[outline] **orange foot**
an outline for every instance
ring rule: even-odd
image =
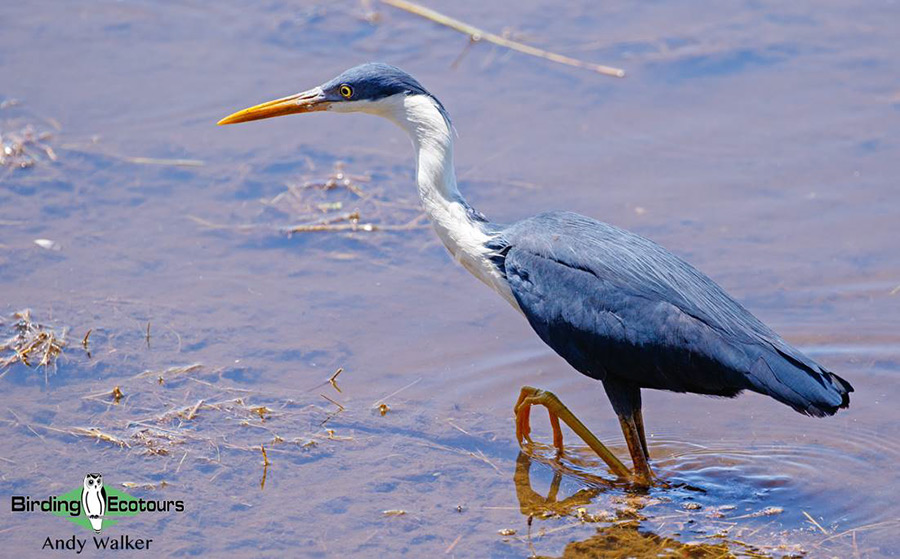
[[[532,405],[542,405],[547,408],[553,432],[553,445],[559,452],[563,452],[563,437],[560,425],[560,419],[593,450],[610,468],[615,475],[625,478],[632,478],[632,472],[594,435],[584,425],[553,393],[528,386],[522,388],[514,410],[516,418],[516,436],[521,447],[525,441],[531,443],[530,432],[530,410]]]

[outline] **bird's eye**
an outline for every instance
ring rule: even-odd
[[[353,94],[353,90],[349,85],[345,84],[340,86],[339,91],[342,96],[347,99],[349,99]]]

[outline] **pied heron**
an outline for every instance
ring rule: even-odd
[[[849,405],[850,384],[794,348],[744,308],[704,274],[655,243],[629,231],[571,212],[548,212],[507,225],[490,222],[464,200],[457,186],[453,160],[454,136],[450,118],[442,103],[411,76],[394,66],[370,62],[350,69],[327,82],[301,93],[244,109],[219,121],[220,126],[290,114],[322,111],[368,113],[389,119],[409,134],[416,153],[416,180],[421,201],[438,236],[455,259],[522,313],[542,340],[581,373],[601,381],[622,428],[635,470],[631,472],[551,393],[524,386],[515,407],[517,440],[530,440],[530,406],[543,404],[549,411],[555,447],[562,451],[561,418],[619,475],[640,484],[649,484],[652,476],[641,408],[641,388],[733,397],[746,389],[767,395],[809,416],[828,416]]]

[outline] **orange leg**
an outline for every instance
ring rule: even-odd
[[[553,393],[526,386],[522,388],[514,410],[516,417],[516,435],[520,445],[525,441],[532,442],[530,436],[530,409],[532,405],[542,405],[547,408],[553,430],[554,445],[560,453],[563,449],[563,439],[559,421],[561,419],[607,464],[615,475],[622,477],[631,478],[631,473],[614,454],[593,435],[584,425]]]
[[[649,456],[645,454],[640,434],[633,415],[631,416],[619,416],[619,421],[631,455],[635,473],[633,479],[637,485],[648,486],[652,478],[652,473],[649,466]]]
[[[634,413],[634,421],[645,457],[649,461],[650,457],[644,427],[644,425],[641,408],[637,408]]]

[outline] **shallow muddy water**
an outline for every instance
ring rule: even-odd
[[[0,166],[0,338],[12,336],[16,312],[29,307],[33,319],[67,336],[68,345],[53,375],[14,364],[0,381],[0,495],[58,496],[78,486],[87,471],[101,471],[107,484],[147,499],[183,499],[186,513],[127,518],[103,532],[153,539],[153,556],[610,556],[689,553],[827,557],[900,557],[900,436],[897,432],[900,364],[900,116],[899,5],[894,2],[603,3],[465,2],[428,4],[473,24],[570,56],[625,68],[629,77],[621,81],[477,43],[466,51],[467,37],[383,4],[296,2],[6,2],[0,5],[0,127],[4,143],[33,131],[26,169]],[[620,456],[628,455],[614,415],[599,384],[578,374],[545,347],[516,312],[455,264],[419,217],[409,143],[391,124],[365,116],[307,115],[219,129],[214,122],[234,110],[315,85],[367,59],[393,63],[409,71],[445,103],[459,132],[456,157],[461,188],[476,208],[503,223],[548,209],[571,209],[640,232],[687,258],[793,343],[855,385],[851,408],[829,419],[810,419],[757,394],[729,400],[644,391],[644,409],[654,466],[668,484],[643,495],[617,484],[576,440],[560,460],[541,444],[520,455],[510,411],[522,384],[553,390]],[[89,537],[91,533],[50,515],[12,513],[2,506],[3,555],[37,556],[45,538]],[[396,226],[393,231],[284,232],[291,226],[340,217],[359,210],[359,223]],[[535,412],[536,439],[550,441],[542,411]]]

